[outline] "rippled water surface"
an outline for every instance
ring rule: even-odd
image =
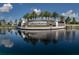
[[[48,55],[53,54],[79,54],[79,30],[74,29],[72,30],[67,30],[63,29],[59,30],[20,30],[6,29],[0,29],[0,54],[33,54],[33,55],[37,54],[35,55],[40,54],[50,54]]]

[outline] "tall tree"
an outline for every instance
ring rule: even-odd
[[[65,22],[64,16],[60,15],[60,22]]]
[[[37,18],[37,15],[35,11],[34,10],[31,14],[31,17],[35,19]]]
[[[75,18],[73,17],[72,23],[75,24],[77,23]]]
[[[45,17],[48,19],[49,19],[50,15],[51,14],[47,11],[45,11],[43,15]]]
[[[28,13],[24,15],[23,18],[26,19],[26,18],[29,19],[30,18],[30,14]]]
[[[20,18],[19,21],[18,26],[21,26],[22,20]]]
[[[55,20],[59,15],[59,14],[55,12],[53,12],[52,16]]]
[[[69,24],[71,20],[70,16],[69,18],[68,16],[65,21],[67,25],[68,24]]]
[[[44,12],[42,12],[37,16],[40,17],[42,20],[43,18],[43,16]]]

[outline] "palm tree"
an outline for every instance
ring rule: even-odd
[[[72,24],[76,24],[77,23],[74,17],[73,16]]]
[[[2,25],[6,25],[6,20],[4,18],[2,21]]]
[[[51,17],[53,17],[55,22],[56,21],[58,21],[55,19],[59,17],[59,14],[55,12],[54,11],[51,15]]]
[[[65,21],[67,25],[68,24],[69,24],[71,20],[70,16],[69,18],[68,16]]]
[[[18,21],[18,20],[16,18],[15,23],[16,26]]]
[[[48,23],[46,24],[51,25],[51,22],[49,18],[51,17],[51,13],[47,11],[45,11],[43,15],[43,17],[45,17],[46,18]]]
[[[60,15],[60,22],[65,22],[64,17],[65,16]]]
[[[31,21],[28,19],[32,19],[33,18],[33,14],[28,13],[24,15],[23,18],[26,19],[28,20],[26,21]]]
[[[31,14],[31,17],[35,19],[37,18],[37,16],[36,12],[33,11]]]
[[[22,20],[20,18],[19,21],[18,26],[21,26]]]
[[[55,19],[59,16],[59,14],[55,12],[52,13],[54,14],[50,15]]]
[[[43,12],[42,12],[37,16],[40,17],[42,20],[43,18]]]
[[[29,17],[29,13],[25,14],[23,17],[25,20],[27,18],[28,19]]]
[[[47,21],[49,19],[50,15],[51,14],[47,11],[45,11],[43,15],[43,16],[47,18]]]
[[[12,26],[13,23],[11,19],[8,24],[8,25]],[[17,25],[18,25],[18,24],[17,23]]]

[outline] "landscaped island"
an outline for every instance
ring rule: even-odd
[[[62,29],[66,27],[64,23],[58,23],[58,21],[55,21],[55,22],[51,20],[47,21],[48,20],[32,20],[28,22],[27,21],[23,21],[21,25],[20,29],[29,29],[27,30],[34,29]]]
[[[40,12],[39,14],[34,11],[31,12],[33,13],[26,13],[21,20],[18,25],[19,25],[18,28],[23,29],[29,29],[27,30],[34,29],[63,29],[67,27],[65,26],[71,26],[72,24],[78,26],[79,24],[79,22],[75,20],[77,19],[74,17],[71,18],[70,16],[66,16],[66,17],[63,15],[59,14],[55,12],[51,13],[47,11],[43,12]]]
[[[23,16],[23,18],[22,18],[20,23],[21,23],[19,27],[18,25],[18,28],[23,29],[60,29],[65,28],[65,21],[63,20],[64,18],[62,15],[60,18],[61,20],[59,22],[58,18],[59,20],[58,16],[60,16],[55,12],[52,14],[51,14],[48,12],[47,11],[43,12],[42,12],[38,14],[34,11],[32,13],[28,13]]]

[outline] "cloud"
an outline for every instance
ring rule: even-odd
[[[37,13],[38,16],[41,12],[41,10],[39,9],[34,9],[32,10]]]
[[[71,17],[78,17],[78,13],[76,13],[72,10],[70,10],[64,13],[62,13],[63,16],[67,16],[68,18],[68,16]]]
[[[1,6],[0,8],[0,12],[9,12],[13,7],[11,4],[7,3],[8,4],[3,4],[2,8]]]
[[[8,39],[4,39],[2,40],[1,40],[0,44],[7,48],[9,48],[13,47],[14,43],[10,40]]]

